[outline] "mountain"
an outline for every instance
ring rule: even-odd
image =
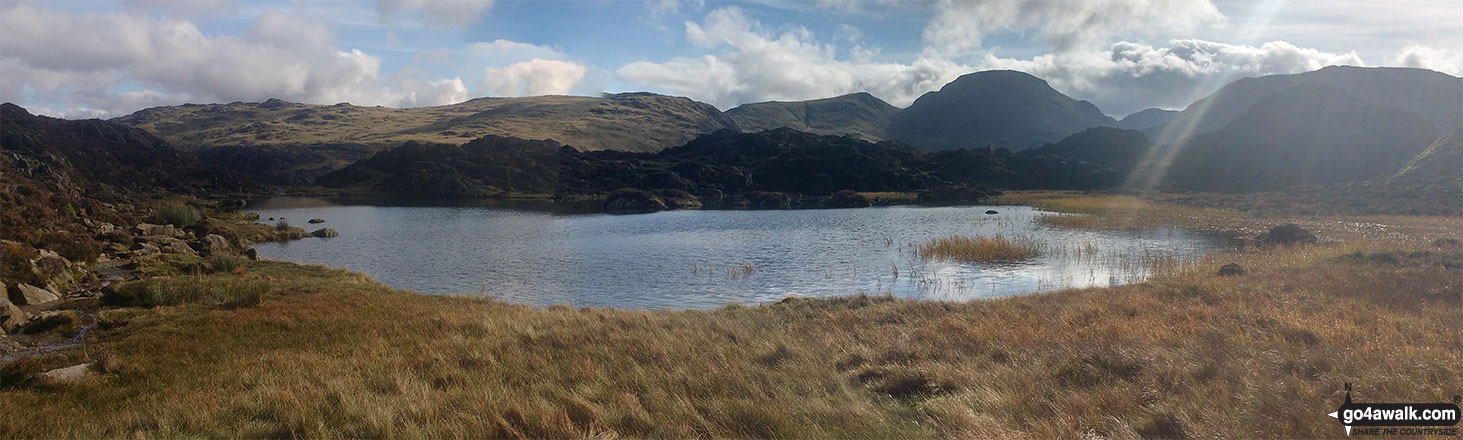
[[[768,102],[745,104],[727,111],[726,115],[736,122],[744,131],[754,132],[785,127],[816,134],[835,135],[851,134],[867,140],[875,141],[887,139],[886,129],[891,118],[899,109],[865,92],[861,92],[830,98],[790,102]]]
[[[735,122],[712,106],[685,98],[645,93],[623,93],[600,97],[550,96],[515,98],[480,98],[453,105],[405,109],[338,104],[326,106],[291,103],[273,99],[264,102],[173,106],[146,109],[113,121],[151,131],[184,150],[197,151],[204,160],[238,169],[264,182],[279,184],[308,184],[317,176],[408,141],[459,144],[490,134],[531,139],[553,139],[586,150],[616,150],[650,152],[683,144],[699,135],[723,129],[738,129]]]
[[[1394,107],[1374,103],[1340,88],[1320,82],[1300,82],[1256,103],[1221,129],[1191,137],[1168,147],[1173,159],[1165,171],[1167,182],[1174,188],[1182,190],[1231,192],[1265,191],[1297,185],[1358,181],[1380,177],[1421,153],[1439,134],[1432,124],[1416,114]]]
[[[1141,130],[1153,127],[1167,122],[1180,112],[1179,111],[1154,108],[1149,108],[1129,115],[1118,121],[1116,125],[1119,128],[1134,130]]]
[[[1013,71],[984,71],[964,75],[945,85],[938,91],[926,93],[907,108],[894,115],[888,128],[889,137],[929,150],[942,150],[989,145],[1018,151],[1057,141],[1071,134],[1091,127],[1116,125],[1116,121],[1104,114],[1091,103],[1072,99],[1051,88],[1045,81],[1025,73]]]
[[[1219,130],[1257,104],[1300,83],[1319,83],[1340,89],[1365,102],[1395,108],[1412,114],[1430,123],[1438,130],[1445,130],[1463,120],[1463,79],[1435,71],[1411,68],[1370,68],[1343,66],[1332,66],[1315,71],[1285,75],[1275,75],[1237,80],[1189,106],[1165,124],[1144,129],[1158,143],[1172,143],[1186,137]]]

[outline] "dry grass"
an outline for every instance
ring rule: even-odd
[[[858,194],[878,203],[904,203],[913,202],[918,199],[918,194],[913,192],[859,192]]]
[[[957,236],[934,239],[919,245],[917,250],[921,258],[930,259],[940,259],[976,263],[1003,262],[1016,262],[1031,259],[1041,254],[1041,245],[1034,240],[1027,238],[1008,239],[999,235],[992,237]]]
[[[257,307],[221,308],[199,303],[103,311],[92,348],[116,365],[100,377],[72,384],[30,383],[0,388],[0,437],[673,437],[1078,438],[1192,437],[1197,438],[1343,438],[1341,426],[1325,415],[1342,403],[1344,382],[1353,384],[1357,401],[1446,401],[1463,389],[1462,253],[1449,243],[1432,244],[1443,219],[1404,219],[1377,235],[1370,226],[1328,228],[1331,244],[1237,250],[1171,268],[1147,283],[963,303],[905,301],[867,296],[682,312],[525,307],[466,297],[422,296],[387,288],[351,272],[274,262],[248,262],[244,274],[212,274],[201,280],[267,285]],[[79,363],[83,355],[64,350],[16,368],[0,368],[7,375]],[[1247,267],[1246,276],[1217,277],[1217,266],[1233,260]]]

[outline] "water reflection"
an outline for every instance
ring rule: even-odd
[[[273,259],[314,263],[361,271],[388,284],[425,293],[467,293],[538,305],[558,304],[649,309],[707,309],[732,303],[757,304],[790,296],[830,296],[867,293],[931,299],[958,300],[1141,281],[1152,267],[1184,261],[1221,244],[1215,239],[1178,230],[1116,232],[1057,229],[1031,222],[1040,212],[1027,207],[895,207],[836,210],[759,211],[679,211],[640,215],[566,214],[561,211],[485,206],[383,206],[335,203],[317,199],[269,199],[249,207],[263,218],[282,217],[297,225],[317,216],[341,233],[341,237],[256,245],[262,256]],[[1041,257],[1020,264],[980,265],[921,260],[912,247],[926,240],[951,234],[1024,236],[1039,240],[1047,250]]]

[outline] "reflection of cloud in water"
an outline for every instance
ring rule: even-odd
[[[560,303],[654,309],[712,308],[731,303],[756,304],[791,296],[828,296],[866,293],[941,300],[959,300],[1139,281],[1154,261],[1180,260],[1199,255],[1217,243],[1212,239],[1179,231],[1137,232],[1103,232],[1052,228],[1031,222],[1039,212],[1026,207],[996,207],[1000,215],[983,215],[987,207],[941,208],[900,207],[845,210],[771,211],[683,211],[631,216],[595,215],[558,216],[545,213],[476,207],[291,206],[260,210],[262,217],[323,218],[343,235],[333,239],[256,245],[265,258],[310,262],[359,270],[389,284],[426,293],[484,294],[507,301],[544,305]],[[1040,241],[1048,252],[1025,263],[998,265],[965,264],[919,259],[911,246],[930,239],[954,234],[1029,237]]]

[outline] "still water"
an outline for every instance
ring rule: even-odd
[[[319,264],[362,272],[386,284],[422,293],[484,295],[505,301],[538,305],[607,306],[640,309],[710,309],[733,303],[758,304],[793,296],[836,296],[864,293],[937,300],[962,300],[1023,294],[1072,287],[1101,286],[1142,281],[1154,260],[1183,261],[1222,245],[1218,239],[1179,230],[1093,231],[1047,227],[1032,220],[1049,213],[1021,206],[929,207],[892,207],[828,210],[738,211],[698,210],[632,215],[588,214],[566,215],[534,210],[481,207],[376,206],[364,204],[336,204],[318,199],[280,198],[258,201],[248,208],[262,218],[286,218],[292,224],[313,230],[325,226],[340,231],[340,237],[254,245],[264,259]],[[955,234],[1025,237],[1040,241],[1048,250],[1040,257],[1018,264],[975,264],[922,260],[912,247],[927,240]],[[310,218],[323,218],[324,224],[306,225]]]

